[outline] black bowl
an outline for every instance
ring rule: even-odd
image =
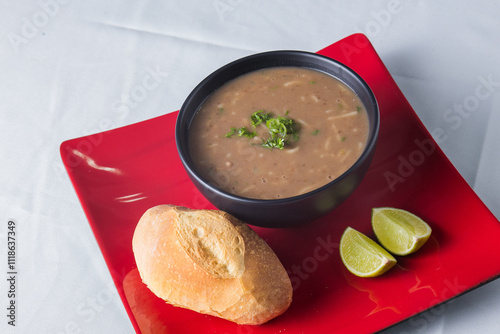
[[[328,213],[337,207],[353,193],[364,177],[372,160],[376,145],[380,120],[378,106],[374,95],[369,87],[361,77],[348,67],[330,58],[313,53],[298,51],[272,51],[248,56],[232,62],[215,71],[202,81],[188,96],[181,108],[176,123],[176,143],[179,155],[186,170],[193,183],[199,190],[214,206],[235,216],[248,224],[264,227],[284,227],[302,224],[312,221]],[[260,69],[280,66],[309,68],[326,73],[340,80],[352,89],[359,97],[363,103],[367,112],[369,121],[369,133],[366,148],[357,161],[346,172],[326,185],[304,194],[292,197],[268,200],[247,198],[228,193],[207,182],[195,169],[188,147],[188,134],[191,122],[205,99],[217,89],[227,82],[241,75]]]

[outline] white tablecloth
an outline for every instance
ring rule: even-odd
[[[500,140],[500,3],[496,1],[360,1],[255,1],[235,0],[185,1],[65,0],[14,1],[0,0],[0,154],[2,165],[0,176],[0,223],[1,267],[7,273],[7,224],[10,218],[16,221],[18,271],[16,327],[7,325],[8,281],[0,279],[0,333],[132,333],[133,329],[111,280],[110,275],[59,156],[59,144],[65,140],[141,121],[179,109],[186,96],[201,79],[223,64],[251,53],[281,49],[316,51],[357,31],[368,36],[415,111],[429,130],[442,129],[445,136],[438,142],[447,156],[496,217],[500,218],[500,181],[498,144]],[[500,279],[391,328],[387,333],[500,333]],[[142,95],[132,94],[147,74],[154,72],[157,84]]]

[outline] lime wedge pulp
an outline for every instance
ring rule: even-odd
[[[344,264],[350,272],[359,277],[373,277],[378,276],[384,273],[396,264],[396,259],[379,245],[371,239],[362,233],[348,226],[342,235],[340,243],[340,255]]]
[[[432,231],[429,225],[415,215],[405,210],[387,207],[372,209],[372,227],[379,242],[384,248],[393,254],[402,256],[410,254],[416,251],[423,246],[430,236]]]

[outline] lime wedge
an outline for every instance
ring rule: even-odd
[[[388,251],[396,255],[407,255],[413,253],[423,246],[430,236],[432,231],[429,225],[415,215],[407,211],[400,209],[385,207],[380,208],[374,208],[372,211],[372,226],[375,234],[380,244]]]
[[[348,226],[341,237],[340,246],[340,255],[344,264],[350,272],[359,277],[373,277],[378,276],[384,273],[396,264],[396,259],[379,245],[362,233]]]

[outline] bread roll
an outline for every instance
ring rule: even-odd
[[[249,324],[256,325],[264,323],[286,311],[292,300],[292,286],[286,271],[271,248],[248,226],[226,212],[214,210],[196,210],[170,205],[161,205],[149,209],[141,218],[135,230],[133,238],[133,249],[138,270],[143,281],[153,293],[170,304],[226,319],[241,324]]]

